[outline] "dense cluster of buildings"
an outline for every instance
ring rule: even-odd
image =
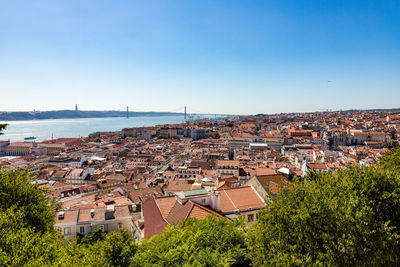
[[[103,133],[91,138],[63,138],[39,142],[18,142],[0,141],[0,166],[11,170],[28,167],[38,177],[34,182],[48,190],[50,196],[63,204],[55,219],[55,224],[68,239],[87,234],[99,226],[107,232],[122,229],[134,232],[139,240],[161,233],[167,226],[189,218],[203,218],[210,215],[232,219],[243,215],[246,223],[251,224],[257,220],[257,213],[272,201],[278,192],[296,177],[302,177],[310,171],[334,171],[352,165],[371,165],[385,152],[385,144],[392,141],[398,142],[400,138],[400,115],[384,112],[319,112],[321,113],[264,115],[229,118],[222,121],[198,121],[190,123],[124,129],[115,133]]]

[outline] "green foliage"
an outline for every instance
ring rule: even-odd
[[[299,180],[284,188],[272,204],[259,214],[257,223],[251,227],[245,227],[242,219],[232,222],[224,218],[210,216],[202,220],[190,219],[169,227],[164,233],[138,243],[134,240],[134,236],[125,231],[105,233],[99,228],[88,235],[76,241],[67,241],[53,228],[56,205],[47,198],[47,192],[33,183],[30,175],[25,171],[0,171],[0,266],[154,266],[245,266],[251,264],[255,266],[280,265],[338,265],[342,266],[365,265],[396,265],[400,260],[400,149],[393,146],[375,167],[350,167],[346,170],[333,173],[320,173],[310,172],[304,180]]]
[[[297,177],[295,178],[295,182],[301,182],[305,183],[311,181],[317,181],[315,180],[320,179],[325,176],[324,175],[328,174],[329,175],[327,172],[318,172],[312,169],[308,170],[306,175],[303,177]]]
[[[106,234],[100,227],[98,227],[85,236],[81,237],[82,236],[78,236],[78,240],[76,241],[80,244],[85,245],[91,245],[99,241],[105,240]]]
[[[101,136],[101,132],[95,132],[90,134],[89,133],[88,138],[97,138]]]
[[[0,170],[0,212],[7,212],[9,208],[17,210],[23,214],[23,219],[26,224],[38,231],[43,232],[53,229],[55,211],[57,207],[56,203],[47,197],[47,192],[45,189],[39,188],[37,184],[32,183],[32,177],[26,170],[10,171],[7,172]]]
[[[110,248],[118,241],[125,240],[124,246],[128,245],[127,233],[115,233],[109,238],[104,236],[103,241],[95,243],[96,252],[89,246],[79,245],[75,242],[68,242],[53,228],[54,222],[55,210],[57,207],[54,202],[48,199],[46,190],[41,189],[37,185],[32,183],[31,177],[27,171],[0,171],[0,266],[82,266],[87,265],[91,266],[110,265],[122,265],[114,258],[121,258],[121,262],[126,261],[126,256],[133,256],[122,250],[118,250],[118,245],[109,254]],[[92,234],[92,240],[98,237],[98,234]],[[104,256],[98,258],[97,253]]]
[[[0,124],[0,135],[1,135],[4,133],[1,131],[5,130],[8,124]]]
[[[94,265],[98,259],[92,256],[87,249],[78,247],[75,242],[68,242],[59,234],[55,231],[48,231],[41,233],[25,223],[23,211],[11,208],[4,212],[0,212],[0,266],[71,266]]]
[[[312,264],[335,265],[369,265],[394,264],[399,261],[400,245],[400,174],[385,165],[391,166],[394,154],[383,158],[382,165],[377,167],[351,167],[347,170],[331,174],[326,173],[315,175],[307,183],[297,182],[290,187],[282,191],[274,203],[259,215],[259,219],[255,226],[249,230],[248,241],[249,256],[255,266],[276,265],[304,265]],[[387,165],[386,160],[391,162]]]
[[[143,241],[134,259],[134,265],[139,266],[218,266],[241,265],[246,263],[245,258],[245,234],[243,226],[238,222],[234,223],[224,218],[218,218],[214,216],[209,216],[203,220],[189,219],[178,225],[169,227],[164,233]]]
[[[218,131],[214,131],[211,135],[212,138],[215,139],[219,139],[220,137],[220,135]]]
[[[394,151],[400,149],[400,145],[398,141],[396,141],[392,140],[392,141],[385,144],[385,148],[387,148],[393,152]]]
[[[137,249],[137,244],[135,240],[133,235],[124,230],[120,232],[112,232],[107,234],[103,240],[96,243],[88,249],[94,254],[98,256],[100,261],[102,265],[113,266],[130,266]]]
[[[48,264],[48,266],[105,266],[102,262],[101,257],[98,257],[97,252],[92,252],[86,247],[78,245],[75,241],[68,241],[64,240],[64,241],[59,242],[60,246],[54,261]]]
[[[391,145],[388,145],[389,150],[387,152],[380,160],[379,165],[383,168],[389,170],[395,171],[400,174],[400,148],[398,143],[392,142]]]
[[[24,264],[32,263],[33,261],[40,262],[50,261],[55,257],[54,250],[54,244],[52,236],[48,234],[43,234],[39,233],[30,227],[28,227],[24,221],[24,216],[23,211],[17,211],[11,208],[4,212],[0,212],[0,266],[20,266]]]
[[[137,244],[133,235],[129,233],[125,230],[121,230],[120,232],[115,232],[105,233],[99,226],[87,235],[81,238],[78,238],[77,242],[79,243],[81,248],[87,248],[89,252],[96,256],[98,261],[103,265],[112,266],[129,266],[136,252],[137,248]]]

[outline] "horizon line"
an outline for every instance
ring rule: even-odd
[[[219,113],[203,113],[189,112],[186,114],[210,115],[220,115],[241,116],[245,116],[268,115],[291,114],[297,114],[320,113],[329,113],[361,111],[400,111],[400,106],[395,108],[362,108],[340,109],[336,110],[330,109],[317,109],[313,111],[301,111],[287,112],[265,113],[239,114]],[[117,112],[126,113],[126,110],[115,110],[111,109],[107,110],[97,110],[93,109],[85,110],[77,109],[79,110],[69,109],[60,109],[58,110],[33,110],[3,111],[0,110],[0,113],[13,113],[24,112],[28,113],[55,112],[63,111],[84,112]],[[133,111],[129,110],[128,113],[160,113],[181,114],[185,114],[184,112],[170,111],[145,111],[135,110]]]

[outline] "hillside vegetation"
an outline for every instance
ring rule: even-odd
[[[375,167],[352,167],[334,174],[314,174],[305,181],[298,181],[282,191],[271,205],[259,214],[257,223],[251,227],[246,227],[241,220],[233,222],[223,218],[208,217],[203,220],[189,220],[168,228],[164,233],[139,243],[135,241],[132,235],[124,231],[105,234],[98,229],[82,239],[71,242],[64,240],[53,226],[54,211],[58,208],[56,203],[47,199],[45,190],[30,182],[31,176],[27,171],[0,172],[0,266],[7,266],[165,266],[218,266],[321,265],[394,265],[400,262],[400,149],[392,148]]]

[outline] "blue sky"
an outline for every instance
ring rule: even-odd
[[[326,109],[381,108],[400,108],[400,0],[323,1],[282,0],[272,1],[206,1],[110,1],[97,0],[33,1],[0,1],[0,74],[1,110],[34,110],[73,109],[75,104],[84,110],[124,109],[128,104],[132,110],[149,111],[181,111],[185,105],[196,111],[215,113],[229,113],[242,114],[317,111]]]

